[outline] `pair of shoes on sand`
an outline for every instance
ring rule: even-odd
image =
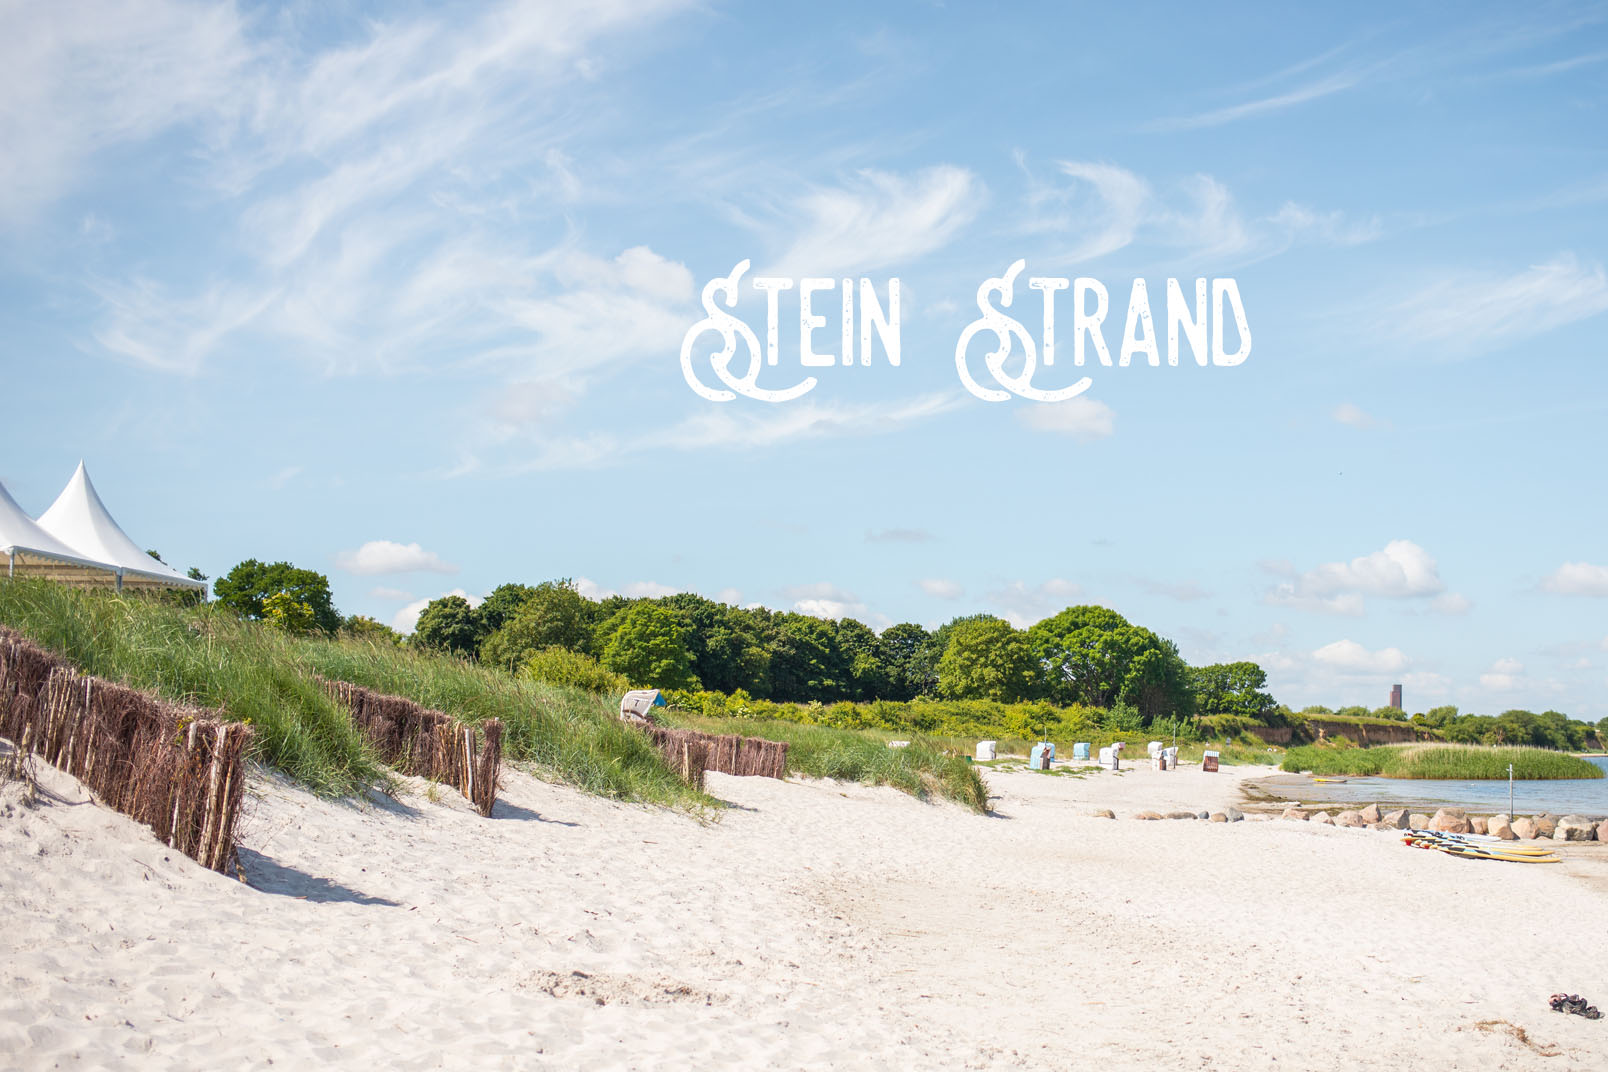
[[[1580,1015],[1588,1019],[1600,1019],[1602,1014],[1596,1007],[1589,1004],[1584,999],[1577,995],[1555,994],[1550,998],[1550,1007],[1555,1011]]]

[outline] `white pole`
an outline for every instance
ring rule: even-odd
[[[1507,768],[1509,774],[1510,788],[1510,799],[1509,820],[1511,821],[1513,817],[1513,809],[1514,805],[1513,790],[1514,769],[1513,764],[1510,763]]]

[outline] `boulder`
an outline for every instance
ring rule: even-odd
[[[1309,817],[1309,812],[1292,805],[1286,808],[1281,815],[1282,819],[1298,821],[1306,821]]]
[[[1337,827],[1360,828],[1368,825],[1362,813],[1354,810],[1344,810],[1334,817],[1334,823]]]
[[[1211,814],[1208,810],[1201,810],[1195,813],[1195,818],[1202,820],[1208,820]]]
[[[1192,811],[1175,810],[1166,813],[1166,818],[1172,820],[1192,820],[1196,818],[1196,813]]]
[[[1208,821],[1214,823],[1227,823],[1229,820],[1226,814],[1221,812],[1209,814]]]
[[[1326,812],[1319,812],[1311,816],[1310,822],[1318,824],[1335,826],[1335,820]]]
[[[1506,840],[1514,840],[1517,836],[1514,831],[1512,822],[1506,814],[1499,814],[1491,817],[1487,822],[1486,834]]]
[[[1388,831],[1393,832],[1399,829],[1389,822],[1382,821],[1370,825],[1369,829],[1380,831]]]
[[[1537,837],[1536,825],[1533,820],[1527,817],[1521,817],[1512,821],[1511,830],[1514,835],[1514,839],[1533,839]]]
[[[1595,839],[1596,824],[1584,816],[1571,814],[1562,817],[1557,821],[1553,835],[1553,840],[1566,841],[1589,841]]]
[[[1596,833],[1596,840],[1601,843],[1608,843],[1608,820],[1604,820],[1597,826]]]
[[[1153,811],[1145,810],[1135,814],[1133,818],[1137,820],[1160,820],[1163,816]]]
[[[1244,814],[1234,807],[1229,807],[1224,811],[1228,822],[1237,822],[1245,820]]]
[[[1399,809],[1383,814],[1382,821],[1393,829],[1407,829],[1409,825],[1409,812]]]
[[[1440,832],[1464,834],[1470,833],[1472,828],[1466,816],[1461,809],[1451,808],[1442,808],[1437,811],[1431,819],[1429,825],[1430,830]]]
[[[1384,817],[1377,803],[1371,803],[1360,810],[1360,815],[1365,824],[1376,824],[1382,821]]]
[[[1428,829],[1430,818],[1427,814],[1421,813],[1412,813],[1408,817],[1408,828],[1418,830]]]
[[[1488,821],[1486,817],[1477,817],[1470,817],[1470,822],[1473,834],[1482,835],[1488,834]]]
[[[1533,819],[1536,831],[1535,838],[1553,838],[1559,817],[1544,813]]]
[[[1109,809],[1095,809],[1089,814],[1093,817],[1109,819],[1116,819],[1115,813]]]

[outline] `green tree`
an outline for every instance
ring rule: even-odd
[[[315,630],[315,619],[312,607],[286,592],[275,592],[264,600],[263,621],[292,635],[305,635]]]
[[[850,699],[865,702],[887,697],[890,691],[891,677],[889,668],[883,659],[883,648],[876,633],[869,627],[855,619],[845,618],[836,622],[836,641],[848,671],[847,691]]]
[[[694,673],[706,689],[729,693],[741,690],[757,696],[769,695],[770,654],[762,636],[764,625],[749,612],[690,593],[677,593],[658,600],[658,604],[679,614],[688,625],[687,641]]]
[[[772,619],[770,675],[772,684],[772,698],[785,701],[830,703],[848,698],[852,686],[850,666],[838,644],[836,628],[833,623],[811,616],[795,613],[783,613]]]
[[[1277,706],[1271,695],[1266,692],[1266,672],[1257,664],[1248,660],[1194,668],[1191,672],[1196,714],[1201,716],[1228,715],[1262,721],[1274,712]]]
[[[1190,675],[1173,642],[1132,624],[1116,612],[1103,607],[1086,605],[1068,608],[1035,624],[1027,633],[1032,650],[1044,666],[1052,700],[1064,704],[1078,703],[1107,708],[1120,701],[1133,704],[1147,722],[1161,715],[1190,715],[1193,709]]]
[[[938,692],[943,697],[957,700],[970,699],[1012,703],[1030,699],[1040,686],[1039,665],[1025,635],[998,618],[980,616],[956,625],[949,633],[946,646],[938,664]]]
[[[495,588],[478,607],[483,626],[487,633],[494,632],[515,616],[520,609],[537,593],[537,588],[517,583],[506,583]]]
[[[588,603],[577,591],[572,580],[546,581],[525,593],[514,593],[499,604],[502,611],[517,602],[517,609],[494,631],[487,630],[480,646],[481,662],[510,672],[535,653],[551,647],[560,647],[588,654],[594,649]],[[503,586],[499,591],[524,586]]]
[[[699,687],[691,668],[691,659],[686,640],[687,627],[683,619],[670,609],[643,601],[622,612],[605,645],[601,662],[607,670],[623,675],[635,686],[665,689],[686,689]]]
[[[213,589],[215,601],[248,619],[261,620],[265,617],[265,602],[271,595],[285,593],[295,601],[305,603],[311,609],[316,628],[331,635],[339,629],[341,618],[333,605],[328,580],[324,575],[283,562],[265,564],[253,558],[238,564],[216,582]]]
[[[429,602],[420,614],[413,635],[413,642],[417,646],[470,659],[475,658],[481,636],[481,622],[475,608],[464,597],[449,594]]]
[[[920,696],[936,695],[937,679],[937,665],[942,652],[933,635],[920,625],[912,623],[901,623],[886,628],[879,637],[883,663],[888,668],[889,690],[883,698],[899,701],[908,701]]]

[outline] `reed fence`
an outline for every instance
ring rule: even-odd
[[[158,838],[212,870],[227,873],[236,865],[235,825],[244,792],[243,758],[253,736],[249,726],[224,720],[219,712],[173,704],[133,689],[82,674],[19,634],[0,626],[0,734],[14,742],[21,755],[35,754],[84,783],[105,804],[151,827]]]
[[[785,776],[788,743],[731,735],[716,735],[690,730],[648,725],[642,727],[670,765],[691,785],[702,788],[706,770],[740,776],[760,776],[780,779]]]
[[[334,700],[348,709],[355,724],[387,764],[404,773],[429,778],[459,789],[484,817],[492,815],[501,769],[503,723],[498,719],[487,720],[477,728],[403,697],[381,694],[355,684],[318,677],[319,683]]]

